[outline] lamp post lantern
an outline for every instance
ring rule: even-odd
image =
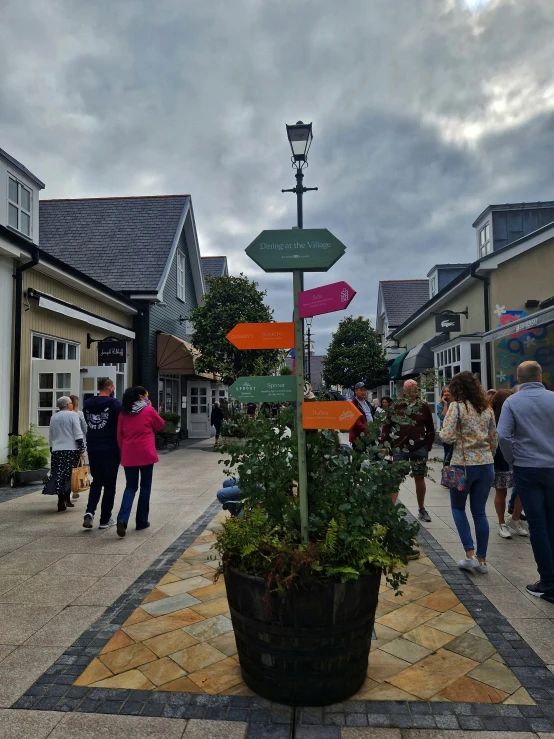
[[[298,444],[299,471],[298,490],[300,506],[301,534],[303,543],[309,543],[307,481],[307,465],[305,432],[303,428],[302,413],[302,406],[304,399],[304,337],[303,322],[299,314],[299,294],[304,290],[304,279],[302,270],[294,269],[293,274],[296,373],[296,420]],[[295,170],[296,187],[291,189],[283,189],[282,192],[291,192],[296,194],[297,200],[297,225],[298,229],[303,229],[303,196],[305,192],[319,188],[307,188],[303,186],[303,169],[308,166],[308,152],[313,139],[312,124],[306,124],[299,121],[295,124],[286,126],[287,134],[292,153],[292,166]]]

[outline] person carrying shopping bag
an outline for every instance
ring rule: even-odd
[[[155,444],[155,433],[163,428],[165,423],[152,406],[146,388],[139,386],[125,390],[122,400],[122,409],[118,419],[117,438],[121,454],[121,464],[125,470],[126,486],[117,519],[117,534],[121,537],[125,536],[135,495],[140,485],[140,489],[136,512],[136,530],[149,528],[149,507],[154,463],[158,462]]]
[[[485,510],[486,504],[494,478],[494,455],[499,444],[494,415],[484,390],[474,375],[467,370],[454,376],[449,386],[452,399],[440,433],[441,442],[454,445],[450,464],[443,472],[443,477],[451,471],[450,480],[446,479],[444,484],[450,489],[452,515],[465,552],[465,558],[459,562],[459,568],[487,573],[486,557],[489,537],[489,524]],[[476,533],[477,549],[474,544],[465,508],[468,496]]]

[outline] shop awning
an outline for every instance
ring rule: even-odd
[[[394,360],[389,370],[389,379],[392,381],[396,380],[400,380],[402,376],[402,368],[405,357],[409,354],[409,351],[405,351],[397,357]]]
[[[199,352],[188,342],[180,338],[170,334],[164,333],[158,333],[157,338],[157,360],[158,368],[161,374],[170,374],[193,375],[213,380],[217,378],[212,374],[201,373],[196,371],[195,362],[200,356]]]
[[[402,378],[412,377],[419,375],[423,372],[434,367],[434,356],[432,347],[440,343],[444,343],[444,335],[439,334],[418,345],[408,352],[404,360],[402,367]]]
[[[520,334],[528,332],[554,322],[554,307],[548,307],[531,315],[524,317],[520,320],[511,322],[487,332],[482,335],[482,342],[487,343],[510,336],[514,334]]]

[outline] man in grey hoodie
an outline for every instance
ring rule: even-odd
[[[540,580],[525,587],[529,594],[554,602],[554,393],[546,389],[542,383],[542,368],[537,362],[528,361],[518,365],[517,376],[520,385],[519,392],[509,397],[503,405],[498,427],[499,444],[506,461],[513,465],[515,484],[527,517],[531,542]]]

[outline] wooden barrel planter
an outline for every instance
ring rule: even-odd
[[[380,583],[380,571],[362,578],[344,583],[336,580],[323,581],[310,590],[290,590],[283,596],[273,593],[267,599],[264,579],[244,574],[233,568],[227,568],[224,573],[227,594],[243,679],[252,690],[263,697],[282,704],[305,706],[322,706],[340,702],[355,694],[365,681]]]

